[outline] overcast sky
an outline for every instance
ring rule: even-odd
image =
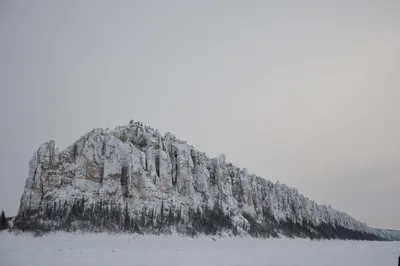
[[[400,1],[318,1],[67,1],[22,1],[0,0],[0,148],[0,208],[10,215],[16,214],[28,170],[28,162],[40,144],[52,139],[61,150],[93,128],[125,125],[133,118],[159,129],[164,133],[169,131],[212,157],[224,152],[228,161],[266,178],[288,184],[319,203],[329,204],[372,226],[400,229],[399,199],[400,195]]]

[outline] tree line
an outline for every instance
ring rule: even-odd
[[[241,215],[247,220],[243,224],[233,223],[232,214],[224,212],[221,202],[216,201],[212,207],[206,205],[202,207],[182,209],[182,207],[176,208],[172,206],[166,207],[163,200],[158,208],[143,208],[137,212],[132,213],[127,202],[125,206],[117,205],[111,205],[101,201],[94,203],[88,204],[86,198],[74,199],[73,204],[57,202],[49,203],[40,210],[24,210],[16,217],[14,227],[24,231],[47,232],[56,230],[71,231],[80,230],[94,232],[119,232],[149,234],[170,234],[174,229],[179,233],[194,236],[199,234],[212,235],[217,235],[225,231],[237,236],[241,229],[254,237],[276,237],[283,235],[290,237],[300,237],[314,239],[344,239],[367,240],[385,240],[375,235],[349,229],[342,226],[323,223],[316,225],[306,220],[301,223],[289,219],[284,221],[277,221],[269,208],[262,208],[262,220],[244,211]],[[6,220],[4,213],[2,213],[2,221]],[[2,222],[2,228],[7,228]]]
[[[48,203],[45,207],[40,210],[26,210],[21,212],[16,218],[15,227],[21,230],[32,231],[41,231],[45,232],[49,231],[58,230],[70,231],[79,230],[97,232],[107,231],[112,232],[147,233],[170,233],[174,227],[178,232],[191,235],[204,234],[215,235],[225,230],[237,232],[237,228],[234,228],[230,215],[224,212],[220,203],[216,202],[212,208],[208,207],[207,205],[203,207],[182,209],[182,207],[176,208],[172,206],[166,207],[163,200],[158,208],[148,208],[144,207],[140,212],[132,213],[127,202],[123,208],[121,205],[110,205],[102,201],[94,203],[88,204],[86,199],[83,197],[75,200],[72,204],[58,202]]]

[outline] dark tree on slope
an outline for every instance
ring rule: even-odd
[[[131,219],[129,215],[128,203],[126,203],[124,215],[125,215],[124,225],[125,229],[126,230],[130,229],[131,225]]]

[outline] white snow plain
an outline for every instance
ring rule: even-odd
[[[198,266],[229,265],[236,266],[243,265],[300,266],[304,265],[311,266],[354,266],[358,265],[371,266],[397,265],[397,259],[400,254],[400,242],[335,241],[313,241],[306,239],[265,239],[205,237],[191,238],[174,235],[166,236],[121,235],[101,234],[82,234],[57,233],[38,237],[27,234],[16,235],[9,232],[1,232],[0,237],[0,265],[5,266],[87,266],[94,265],[99,266],[150,265],[177,266],[182,265]]]

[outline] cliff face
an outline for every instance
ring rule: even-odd
[[[166,231],[177,229],[186,232],[218,233],[224,230],[239,234],[250,234],[256,236],[276,236],[280,234],[295,236],[325,238],[380,239],[391,239],[392,234],[371,228],[347,215],[324,205],[319,205],[298,193],[298,191],[283,184],[273,183],[228,163],[223,155],[216,158],[209,158],[203,153],[168,133],[163,136],[156,130],[137,122],[118,127],[113,130],[95,129],[85,135],[61,152],[55,149],[55,142],[51,141],[40,146],[29,163],[29,172],[15,225],[22,229],[65,229],[78,228],[83,225],[91,230],[114,230],[153,231],[162,229]]]

